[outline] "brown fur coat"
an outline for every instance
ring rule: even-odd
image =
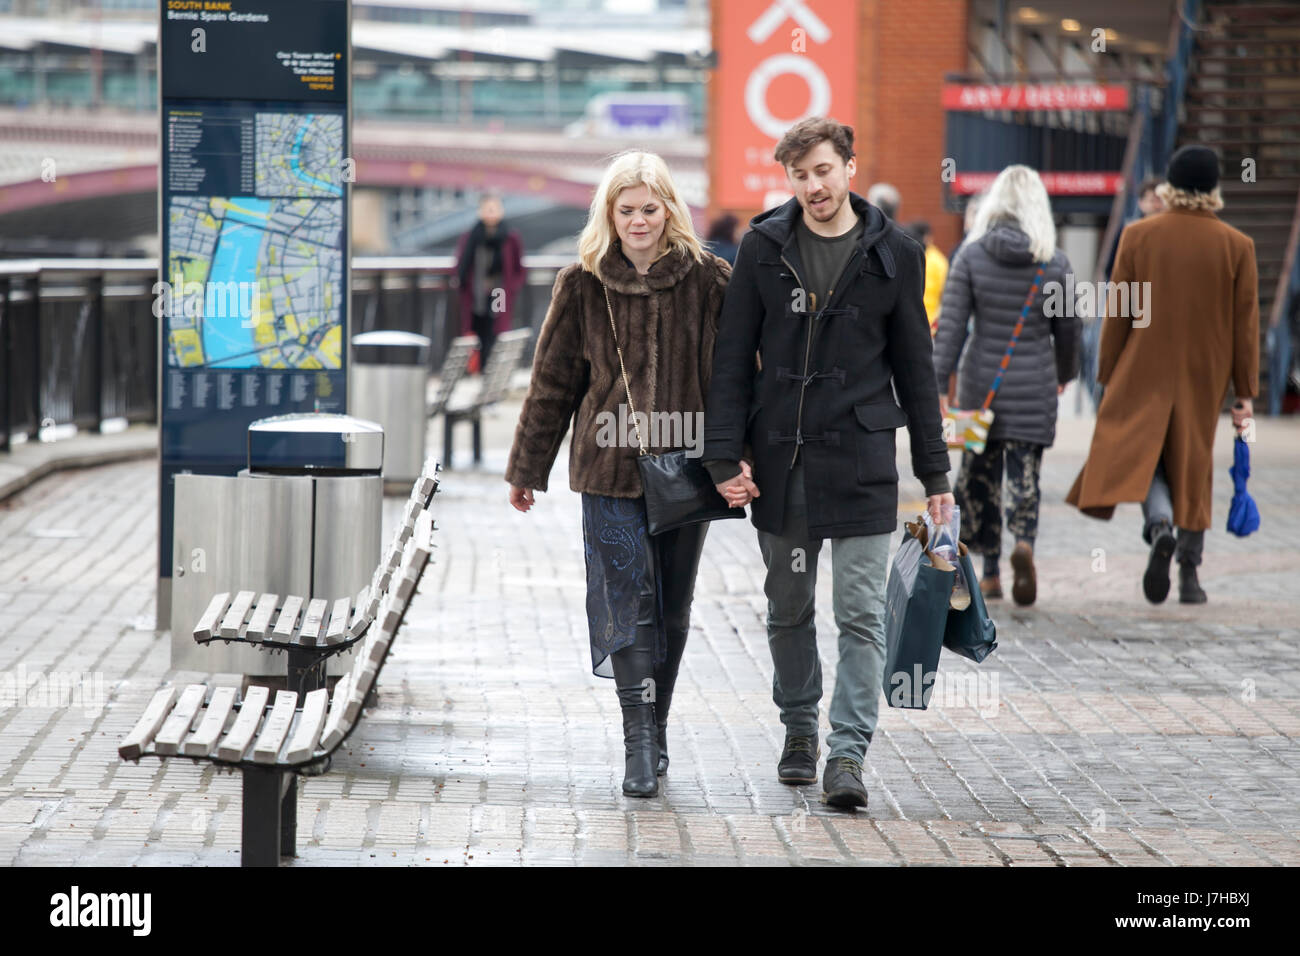
[[[521,413],[504,478],[512,485],[546,492],[550,471],[572,418],[574,426],[569,461],[571,490],[628,499],[641,495],[636,436],[628,404],[601,282],[576,263],[559,271],[537,345],[530,386]],[[645,420],[641,434],[651,452],[691,446],[702,449],[702,422],[720,311],[731,269],[725,260],[706,252],[702,263],[676,251],[661,257],[643,277],[624,260],[616,241],[600,261],[636,412],[677,413],[671,417],[659,414],[657,429]]]

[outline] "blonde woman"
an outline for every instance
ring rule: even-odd
[[[1027,166],[1013,165],[1000,172],[979,207],[974,225],[952,265],[944,291],[936,330],[934,360],[937,383],[945,412],[950,376],[956,372],[960,408],[980,408],[994,380],[1041,264],[1045,272],[993,402],[994,419],[985,451],[978,455],[964,451],[954,494],[961,511],[961,538],[971,550],[983,554],[982,593],[989,598],[1002,598],[1000,575],[1004,466],[1006,473],[1006,524],[1016,543],[1010,559],[1014,575],[1012,596],[1019,605],[1030,605],[1036,600],[1036,574],[1033,558],[1038,529],[1040,467],[1043,450],[1054,442],[1058,395],[1078,373],[1080,327],[1075,308],[1046,308],[1051,283],[1058,283],[1057,300],[1071,266],[1064,253],[1056,248],[1056,232],[1047,193],[1038,174]]]
[[[653,453],[701,446],[704,402],[710,376],[717,321],[731,267],[703,249],[665,163],[654,153],[630,152],[614,158],[598,186],[579,243],[579,261],[557,274],[550,307],[538,340],[529,392],[524,402],[506,470],[511,505],[523,513],[533,507],[535,491],[547,491],[549,473],[571,418],[574,423],[569,460],[570,488],[582,495],[588,619],[593,673],[614,679],[622,711],[626,760],[623,793],[644,798],[658,794],[657,776],[667,770],[666,729],[669,709],[688,630],[694,582],[707,525],[692,525],[651,537],[647,531],[643,494],[636,460],[639,440]],[[615,337],[616,333],[633,409],[629,405]]]

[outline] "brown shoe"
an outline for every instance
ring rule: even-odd
[[[1018,542],[1011,555],[1010,561],[1014,574],[1012,593],[1013,598],[1017,604],[1024,606],[1033,604],[1036,598],[1036,577],[1031,546],[1024,542]]]
[[[982,578],[980,582],[980,589],[983,596],[986,600],[991,599],[1002,599],[1003,593],[1000,584],[1000,578],[996,576]]]

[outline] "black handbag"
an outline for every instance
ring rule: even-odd
[[[631,417],[636,428],[639,447],[637,461],[643,490],[649,534],[656,535],[690,524],[728,518],[744,518],[744,507],[731,508],[718,492],[710,476],[698,458],[689,457],[684,449],[656,455],[650,453],[645,445],[630,390],[607,290],[602,284]]]

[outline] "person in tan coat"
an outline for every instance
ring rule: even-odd
[[[1170,559],[1176,555],[1179,565],[1181,603],[1198,604],[1207,600],[1195,572],[1202,559],[1204,533],[1211,523],[1212,448],[1220,410],[1229,385],[1234,389],[1233,425],[1239,429],[1253,413],[1252,400],[1258,389],[1258,280],[1253,241],[1214,215],[1223,205],[1218,188],[1218,158],[1208,147],[1186,145],[1171,158],[1166,183],[1157,189],[1169,211],[1129,225],[1122,234],[1111,283],[1128,287],[1128,309],[1109,308],[1102,328],[1097,379],[1105,386],[1086,463],[1066,499],[1089,516],[1110,519],[1117,502],[1142,502],[1145,539],[1152,547],[1142,585],[1147,599],[1158,604],[1168,595]],[[1112,306],[1124,302],[1124,296],[1116,294]]]
[[[730,265],[701,247],[688,210],[660,156],[633,151],[614,158],[597,188],[579,245],[579,261],[560,270],[537,344],[529,390],[522,408],[505,474],[511,505],[523,513],[532,509],[535,491],[547,491],[550,470],[572,421],[569,473],[570,489],[581,494],[591,663],[596,676],[613,677],[623,717],[625,750],[624,794],[647,798],[658,793],[657,776],[667,771],[666,733],[669,708],[688,632],[693,587],[708,524],[692,524],[650,536],[637,457],[642,441],[653,454],[683,448],[696,457],[702,449],[703,415],[712,369],[713,351]]]

